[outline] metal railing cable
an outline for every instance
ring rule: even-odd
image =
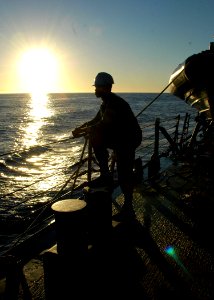
[[[14,191],[0,196],[1,200],[2,199],[13,194],[21,191],[28,188],[33,185],[38,183],[39,182],[43,180],[51,177],[57,174],[55,172],[54,175],[52,174],[42,178],[28,185],[21,188],[17,189]],[[148,149],[152,143],[150,143],[150,144],[143,147],[140,147],[138,150],[137,148],[138,153],[140,149],[144,148],[144,151],[147,147]],[[77,162],[75,163],[71,166],[68,168],[74,167],[80,164],[81,161],[83,161],[83,159],[81,159],[80,162]],[[152,136],[147,136],[147,140],[153,139],[154,138],[154,134],[150,135]],[[154,124],[149,124],[151,125],[144,126],[143,129],[150,127],[154,127]],[[55,187],[51,187],[51,188],[43,192],[44,194],[53,189]],[[16,205],[9,209],[6,210],[10,210],[14,208],[14,207],[20,205],[18,204],[16,204]],[[26,200],[21,202],[20,204],[21,204],[25,202],[29,201],[29,199]],[[163,120],[162,123],[166,122],[166,120]],[[75,175],[75,171],[72,176],[74,177]],[[38,195],[34,195],[33,197],[35,198]],[[178,118],[176,117],[178,116],[174,117],[172,118],[174,119]],[[171,118],[167,120],[167,121],[171,120]],[[85,158],[85,161],[87,161],[87,158]],[[61,169],[64,170],[64,169],[65,168]],[[41,194],[42,193],[38,194],[41,195]],[[32,195],[31,198],[32,199]]]
[[[160,97],[164,92],[172,83],[171,81],[156,97],[142,109],[136,116],[136,117],[140,117],[138,116],[143,113],[148,107]]]
[[[11,192],[6,194],[0,195],[0,199],[2,199],[12,195],[16,193],[24,190],[44,180],[56,175],[57,174],[55,173],[41,178],[40,179],[33,182],[32,183],[17,189]],[[58,174],[60,174],[60,172],[57,173]]]
[[[37,145],[37,146],[42,147],[46,147],[50,145],[63,142],[70,141],[71,139],[75,139],[74,138],[72,135],[71,137],[69,137],[59,140],[50,142],[46,144]],[[16,150],[13,151],[1,154],[0,153],[0,157],[6,156],[10,155],[17,154],[20,152]],[[26,148],[22,149],[21,153],[23,153],[30,150],[32,148]]]
[[[81,167],[83,160],[84,153],[87,145],[88,140],[86,139],[85,138],[85,143],[84,143],[80,159],[80,162],[76,171],[75,172],[76,175],[75,176],[72,187],[71,192],[72,193],[78,177],[79,171]],[[60,194],[71,180],[73,178],[73,174],[72,174],[62,187],[60,191],[54,196],[51,202],[53,202],[56,198],[57,200],[57,196],[60,195]]]
[[[180,75],[184,70],[184,68],[182,68],[180,72],[174,77],[172,81],[170,81],[162,91],[149,103],[136,115],[136,117],[140,117],[138,116],[143,113],[147,108],[161,96],[169,87]]]
[[[50,207],[51,204],[59,199],[67,194],[67,192],[63,194],[61,193],[63,192],[65,188],[71,180],[72,179],[74,179],[71,191],[68,192],[72,195],[76,181],[80,173],[80,169],[84,162],[85,162],[84,158],[84,154],[87,144],[87,139],[85,139],[85,143],[83,147],[81,155],[80,160],[77,165],[78,165],[78,167],[75,171],[63,185],[60,189],[51,199],[48,203],[45,204],[41,211],[31,223],[24,232],[23,232],[18,236],[13,244],[4,254],[5,254],[12,250],[20,241],[23,237],[27,235],[27,234],[35,225],[39,219],[39,218],[44,212],[47,207]]]
[[[49,175],[41,178],[40,179],[35,181],[30,184],[26,185],[11,192],[6,194],[0,195],[0,199],[2,199],[12,195],[16,193],[24,190],[44,180],[61,173],[67,169],[67,168],[63,167],[65,168],[61,168],[61,170],[59,172],[52,174]],[[72,165],[68,167],[70,168],[68,169],[76,167],[80,162],[76,162]],[[50,191],[52,188],[54,187],[50,188]],[[85,160],[86,162],[86,159]]]
[[[20,241],[32,228],[36,223],[39,218],[49,206],[53,203],[58,200],[58,197],[70,181],[72,179],[73,173],[69,178],[63,185],[59,191],[52,197],[51,201],[44,205],[43,209],[31,223],[24,232],[23,232],[19,235],[15,241],[15,242],[10,248],[6,250],[3,255],[4,255],[11,251]],[[82,151],[80,159],[80,161],[82,160],[84,155],[85,149],[87,145],[87,139],[85,139],[85,142]],[[76,172],[76,175],[74,180],[72,189],[74,187],[76,180],[78,176],[78,171],[79,173],[80,166],[79,166]],[[72,190],[71,191],[72,194]]]

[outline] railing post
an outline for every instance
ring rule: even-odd
[[[110,166],[109,164],[110,171],[113,175],[114,173],[114,171],[116,163],[116,155],[114,151],[112,151],[110,158]]]
[[[87,177],[87,181],[89,182],[91,181],[92,173],[92,153],[93,155],[92,150],[92,146],[89,138],[88,143],[88,168]]]
[[[157,157],[158,157],[159,151],[159,131],[160,119],[158,118],[156,118],[155,125],[155,137],[154,152],[154,156]]]
[[[178,137],[179,129],[180,117],[180,113],[177,117],[177,122],[175,128],[174,137],[174,141],[177,145],[178,141]]]
[[[183,145],[186,138],[188,132],[189,122],[189,115],[190,114],[186,113],[184,122],[181,136],[179,144],[180,144],[180,148],[183,149]]]
[[[152,156],[151,155],[151,159],[148,164],[148,176],[149,178],[153,178],[158,175],[158,173],[160,169],[159,149],[159,133],[160,119],[158,118],[156,118],[155,125],[155,137],[154,148],[154,152]]]

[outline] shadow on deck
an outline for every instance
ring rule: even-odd
[[[28,264],[24,270],[26,279],[30,293],[26,297],[26,293],[21,290],[18,299],[65,299],[85,297],[119,299],[126,297],[133,299],[159,300],[164,299],[183,299],[206,300],[214,299],[214,263],[213,259],[214,249],[212,238],[214,226],[213,212],[214,207],[213,192],[214,187],[212,176],[207,176],[200,170],[195,170],[185,164],[166,169],[155,181],[139,183],[135,188],[134,197],[134,203],[137,219],[130,223],[122,223],[110,222],[111,229],[106,231],[98,223],[97,240],[93,243],[88,243],[86,253],[82,256],[78,253],[64,256],[60,256],[57,252],[56,245],[42,253],[31,265]],[[113,215],[119,206],[123,204],[123,198],[121,194],[117,199],[117,203],[112,205]],[[32,269],[36,270],[36,277],[32,276]]]

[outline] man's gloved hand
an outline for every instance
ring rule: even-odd
[[[85,127],[80,126],[82,127],[79,127],[75,128],[72,132],[74,138],[79,137],[87,135],[90,131],[89,127],[85,126]]]

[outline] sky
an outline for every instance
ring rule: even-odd
[[[170,76],[177,66],[192,54],[198,53],[209,48],[209,43],[214,41],[214,0],[105,0],[0,0],[0,93],[15,93],[47,90],[47,92],[94,92],[93,82],[97,72],[107,72],[113,76],[115,83],[113,87],[113,92],[161,92],[168,84]]]

